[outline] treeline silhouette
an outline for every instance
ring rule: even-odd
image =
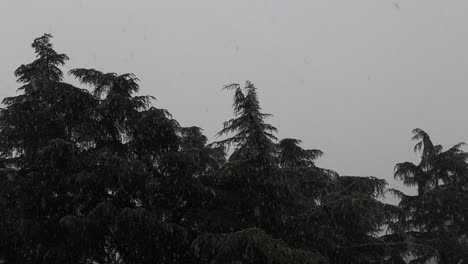
[[[68,73],[82,84],[92,86],[92,92],[64,82],[61,67],[69,58],[56,52],[50,42],[51,35],[45,34],[32,42],[37,58],[31,63],[22,65],[14,72],[20,85],[20,95],[4,98],[0,118],[0,263],[143,263],[282,264],[297,263],[304,264],[424,263],[430,260],[439,263],[468,263],[468,168],[462,142],[444,152],[442,146],[433,144],[428,134],[420,129],[414,129],[415,151],[421,154],[420,164],[405,162],[395,165],[395,177],[406,185],[416,187],[418,191],[414,197],[386,187],[387,181],[373,177],[342,176],[332,170],[317,167],[314,161],[323,154],[320,150],[302,148],[298,139],[276,137],[276,128],[266,122],[269,115],[262,112],[256,88],[253,83],[226,85],[225,90],[233,93],[233,118],[224,122],[218,134],[222,140],[209,144],[200,127],[182,127],[167,110],[153,107],[151,96],[138,96],[138,79],[132,74],[105,73],[94,69],[73,69]],[[401,200],[398,206],[383,203],[381,198],[386,194],[397,195]]]

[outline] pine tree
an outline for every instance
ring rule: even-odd
[[[418,165],[408,162],[400,163],[395,166],[395,177],[402,180],[407,186],[417,186],[418,190],[418,196],[422,196],[430,186],[432,184],[438,184],[437,175],[433,174],[435,158],[442,150],[442,146],[438,145],[434,146],[428,134],[419,128],[412,131],[414,132],[413,140],[420,140],[414,147],[415,152],[421,151],[421,160]]]
[[[96,105],[96,101],[87,91],[62,82],[63,74],[58,67],[62,65],[68,60],[68,56],[55,52],[50,41],[51,35],[46,34],[43,36],[35,39],[32,45],[37,57],[32,63],[20,66],[15,72],[18,82],[23,84],[18,90],[24,93],[20,95],[6,98],[2,101],[5,106],[1,111],[0,120],[0,153],[6,157],[28,156],[32,158],[38,149],[46,145],[48,141],[57,138],[79,142],[83,126],[89,119],[88,109]]]
[[[415,256],[413,263],[422,263],[430,259],[435,259],[440,263],[457,263],[468,260],[468,241],[466,240],[467,232],[465,220],[468,215],[467,205],[468,197],[466,190],[468,189],[468,165],[466,161],[466,154],[460,149],[465,143],[459,143],[444,152],[442,146],[433,144],[428,134],[420,129],[415,129],[413,140],[419,140],[414,148],[416,152],[421,152],[421,162],[417,165],[408,162],[397,164],[395,171],[395,178],[402,179],[405,186],[418,186],[418,192],[416,196],[405,195],[401,192],[393,190],[401,199],[399,206],[405,211],[406,217],[399,223],[406,232],[410,240],[417,245],[410,248],[410,252]]]
[[[377,263],[382,260],[391,258],[401,260],[399,254],[403,246],[377,234],[401,212],[398,208],[383,203],[377,200],[384,194],[386,182],[373,177],[343,177],[332,171],[316,167],[314,163],[315,159],[324,153],[318,150],[305,150],[299,146],[300,141],[295,139],[285,139],[276,145],[272,127],[264,122],[262,117],[269,116],[261,113],[256,92],[251,104],[245,103],[247,97],[239,86],[235,84],[234,107],[236,117],[226,122],[220,134],[231,132],[234,136],[221,142],[234,144],[235,148],[227,163],[215,176],[216,181],[213,187],[217,193],[212,214],[207,214],[207,219],[216,232],[221,232],[225,234],[214,234],[194,242],[197,250],[205,259],[218,261],[228,259],[232,261],[239,260],[238,254],[244,244],[250,245],[251,236],[258,237],[261,233],[281,239],[284,243],[284,250],[292,252],[298,249],[317,257],[308,257],[318,263],[325,261],[332,263]],[[254,243],[254,252],[261,252],[268,244],[266,239],[255,238],[262,243]],[[259,255],[247,253],[250,259],[267,262],[267,260],[258,260]],[[264,159],[254,159],[261,153],[258,149],[269,150],[262,153]],[[252,126],[263,132],[250,133]],[[294,256],[289,256],[285,262],[294,262]],[[208,255],[209,248],[216,249]],[[247,87],[253,87],[252,83],[247,83]],[[255,118],[247,118],[250,116],[262,116]],[[256,114],[247,114],[250,110]],[[256,122],[246,122],[252,119]]]
[[[179,150],[180,141],[177,131],[178,127],[165,110],[149,108],[149,97],[136,97],[132,94],[138,91],[137,78],[131,74],[105,74],[95,70],[75,70],[71,72],[84,83],[95,85],[94,94],[63,82],[59,67],[69,58],[65,55],[56,53],[49,42],[51,35],[45,35],[32,43],[38,58],[31,64],[21,66],[16,72],[19,81],[25,83],[20,89],[24,94],[3,100],[6,107],[1,110],[0,126],[2,178],[5,187],[0,189],[0,210],[4,215],[0,232],[1,238],[0,261],[7,263],[151,263],[158,260],[167,263],[186,263],[190,253],[185,228],[172,223],[167,223],[161,212],[150,205],[155,195],[149,191],[160,175],[159,161],[164,153]],[[136,243],[143,240],[149,243]],[[149,142],[157,142],[143,146]]]
[[[263,120],[272,115],[261,112],[261,108],[258,100],[257,89],[251,81],[246,81],[244,89],[238,84],[229,84],[224,87],[225,90],[234,90],[234,100],[233,105],[235,117],[225,122],[222,129],[218,134],[218,136],[234,133],[234,135],[217,143],[220,144],[234,145],[235,149],[230,158],[232,160],[247,160],[251,162],[255,162],[257,166],[270,165],[273,163],[274,140],[278,140],[274,134],[278,130],[273,126],[267,123]]]

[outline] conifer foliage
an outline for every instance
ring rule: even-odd
[[[399,206],[404,210],[406,215],[399,223],[410,240],[418,245],[412,247],[410,251],[414,256],[414,263],[423,263],[429,259],[443,264],[468,262],[468,231],[467,227],[468,211],[468,165],[466,161],[467,155],[460,149],[465,143],[459,143],[444,152],[442,145],[434,145],[429,135],[421,129],[415,129],[413,139],[417,141],[413,151],[422,154],[418,165],[408,162],[399,163],[395,167],[395,178],[402,180],[405,185],[417,187],[417,194],[413,196],[404,194],[398,191],[394,191],[401,199]]]
[[[244,160],[257,161],[261,164],[270,164],[272,162],[272,154],[274,150],[274,146],[273,141],[277,139],[274,134],[277,130],[275,127],[265,122],[265,119],[272,114],[262,113],[257,93],[257,89],[252,82],[247,81],[244,88],[235,83],[224,86],[224,90],[234,90],[234,100],[233,105],[235,117],[225,122],[222,129],[218,134],[218,136],[234,133],[235,135],[217,143],[232,145],[236,147],[235,151],[231,156],[231,160]]]
[[[467,258],[467,230],[468,186],[466,156],[459,144],[446,151],[433,143],[423,130],[415,130],[416,148],[422,155],[421,164],[401,163],[396,166],[395,176],[406,184],[418,187],[418,196],[409,196],[394,190],[402,199],[399,207],[386,204],[380,201],[386,191],[386,181],[373,177],[342,176],[332,170],[318,167],[314,161],[324,154],[319,150],[302,148],[300,139],[287,138],[278,140],[276,128],[266,121],[272,115],[262,112],[257,89],[252,82],[226,85],[224,90],[234,92],[234,116],[223,124],[218,136],[226,138],[210,143],[200,127],[182,127],[167,110],[153,106],[153,96],[139,96],[139,79],[131,73],[108,73],[94,69],[73,69],[68,74],[92,90],[79,88],[65,82],[61,68],[69,58],[55,51],[51,43],[52,35],[44,34],[32,43],[37,58],[31,63],[21,66],[14,72],[20,85],[19,95],[5,98],[0,113],[0,263],[98,263],[102,264],[133,263],[215,263],[303,264],[336,263],[351,264],[404,263],[405,256],[413,256],[413,263],[436,257],[442,263],[456,263]]]

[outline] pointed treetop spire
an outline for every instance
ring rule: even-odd
[[[58,67],[64,65],[69,58],[66,54],[60,54],[55,51],[52,44],[49,42],[53,35],[45,34],[44,35],[34,40],[31,46],[35,49],[36,59],[32,63],[20,66],[15,72],[15,76],[17,77],[17,81],[23,83],[29,83],[34,80],[45,81],[54,81],[58,82],[63,80],[63,73]]]
[[[222,129],[216,136],[221,136],[231,134],[235,135],[216,143],[226,145],[233,145],[235,150],[231,158],[240,159],[260,159],[264,161],[271,160],[272,154],[274,150],[274,142],[278,138],[274,135],[278,130],[270,124],[265,123],[265,119],[271,116],[271,114],[262,113],[257,94],[257,89],[252,82],[247,81],[243,88],[237,83],[226,85],[222,90],[234,90],[234,98],[233,105],[235,117],[225,122]]]

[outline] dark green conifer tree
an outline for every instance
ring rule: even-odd
[[[413,140],[417,140],[414,150],[421,153],[421,159],[418,165],[408,162],[400,163],[395,166],[395,178],[402,180],[405,185],[412,187],[417,187],[418,192],[415,196],[407,195],[396,190],[392,192],[402,199],[399,204],[407,216],[397,223],[405,231],[411,246],[409,250],[413,258],[412,263],[423,263],[428,260],[432,260],[442,264],[461,263],[468,260],[468,247],[466,221],[468,214],[468,165],[466,161],[467,155],[460,149],[465,143],[459,143],[444,152],[441,145],[434,145],[428,134],[420,129],[415,129]]]
[[[295,139],[285,139],[276,144],[275,128],[264,121],[270,115],[261,113],[257,94],[252,83],[246,82],[245,93],[238,84],[226,86],[234,89],[234,118],[226,122],[220,136],[231,132],[233,136],[220,142],[235,145],[230,159],[215,176],[216,181],[213,187],[217,194],[211,213],[207,215],[210,225],[216,229],[209,230],[222,233],[199,237],[194,243],[196,250],[204,259],[221,263],[237,261],[241,263],[315,263],[379,263],[394,256],[398,257],[401,245],[394,246],[379,234],[384,226],[392,221],[398,214],[400,210],[377,200],[384,194],[386,182],[373,177],[343,177],[332,171],[316,167],[313,161],[323,153],[318,150],[305,150],[299,146],[300,141]],[[268,257],[276,256],[280,252],[292,252],[283,258],[269,260],[263,254],[264,248],[270,248]],[[277,238],[282,245],[275,250],[271,248],[271,238]],[[307,254],[308,261],[299,259],[302,254]],[[252,245],[251,251],[247,251],[246,245]],[[244,250],[243,257],[238,255]]]
[[[131,74],[118,75],[111,73],[107,74],[94,70],[77,69],[70,72],[82,82],[94,86],[93,94],[63,82],[62,72],[58,67],[64,64],[68,57],[54,51],[48,34],[34,40],[33,46],[38,57],[33,63],[21,66],[15,73],[23,85],[20,89],[23,93],[14,97],[6,98],[0,116],[1,166],[2,186],[0,195],[2,218],[0,260],[5,263],[187,263],[190,256],[188,234],[183,227],[168,222],[163,212],[151,206],[155,195],[150,187],[158,182],[161,174],[160,162],[162,154],[180,149],[177,123],[163,110],[149,107],[149,97],[132,96],[138,89],[137,78]]]

